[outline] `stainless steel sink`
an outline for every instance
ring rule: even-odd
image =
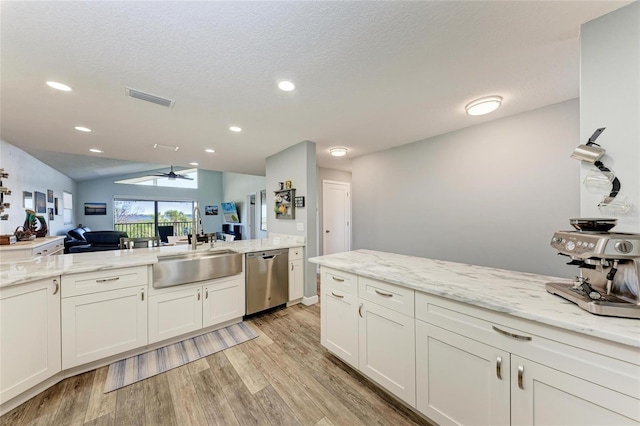
[[[242,259],[243,255],[229,250],[224,250],[220,251],[198,251],[158,257],[158,263],[153,265],[153,288],[161,288],[175,286],[224,277],[238,274],[242,272]]]

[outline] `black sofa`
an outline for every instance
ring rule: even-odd
[[[92,252],[99,251],[116,250],[120,249],[120,238],[128,238],[127,233],[122,231],[90,231],[84,232],[83,236],[86,241],[84,245],[76,245],[69,248],[69,253],[73,253]]]
[[[71,247],[87,245],[88,243],[83,235],[87,232],[91,232],[91,228],[80,225],[73,229],[72,229],[67,232],[67,236],[64,241],[64,253],[66,254],[70,252]]]

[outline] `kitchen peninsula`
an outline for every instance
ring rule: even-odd
[[[2,355],[0,373],[0,413],[4,413],[63,379],[124,358],[198,335],[242,321],[245,311],[245,268],[233,275],[165,288],[153,287],[153,266],[164,257],[194,252],[188,245],[160,247],[27,258],[0,263],[0,303]],[[288,305],[302,300],[304,283],[294,263],[302,264],[304,237],[273,235],[269,239],[217,242],[214,247],[204,243],[195,250],[200,254],[230,251],[243,254],[275,249],[286,249],[300,257],[290,258]]]
[[[367,250],[357,250],[308,259],[321,266],[321,342],[330,352],[422,414],[440,424],[636,424],[640,422],[640,320],[602,317],[587,313],[573,304],[546,292],[544,284],[558,278]]]

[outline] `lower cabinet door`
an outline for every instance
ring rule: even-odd
[[[147,344],[147,313],[146,286],[144,287],[133,287],[79,296],[70,297],[62,299],[62,368],[67,369],[113,355],[143,346]]]
[[[290,260],[289,264],[289,296],[288,300],[291,301],[301,299],[304,295],[304,278],[303,263],[301,259],[296,260]]]
[[[0,289],[0,402],[5,402],[61,371],[60,322],[60,295],[59,278],[39,280],[31,283]]]
[[[149,297],[149,342],[154,343],[200,329],[203,323],[202,310],[202,300],[203,296],[201,287],[186,289],[180,289],[178,286],[177,290]]]
[[[358,368],[358,300],[356,296],[344,292],[324,285],[321,286],[321,344],[331,352],[353,367]]]
[[[213,326],[224,322],[242,317],[245,313],[245,279],[241,276],[227,279],[217,280],[213,283],[203,285],[204,298],[202,307],[203,327]]]
[[[510,425],[510,354],[490,346],[417,320],[416,325],[416,349],[417,409],[426,416],[441,425]]]
[[[361,372],[410,405],[415,408],[415,319],[374,303],[360,299],[359,314],[359,368]]]
[[[640,402],[636,399],[588,381],[522,358],[512,354],[511,363],[511,374],[512,424],[517,425],[611,425],[637,425],[640,421]]]

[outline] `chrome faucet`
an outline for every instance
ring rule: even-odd
[[[198,224],[199,222],[202,227],[201,222],[201,213],[199,208],[196,204],[193,209],[192,220],[192,234],[191,247],[195,250],[197,246]],[[196,220],[196,215],[198,218],[198,220]]]

